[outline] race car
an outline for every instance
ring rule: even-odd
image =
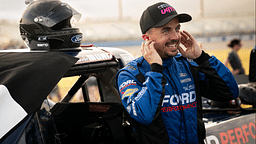
[[[128,120],[120,99],[120,97],[115,87],[115,78],[116,72],[134,58],[130,53],[119,48],[111,48],[97,47],[91,45],[87,46],[83,46],[79,49],[49,52],[45,51],[37,51],[26,49],[20,50],[0,51],[0,60],[8,60],[5,65],[1,64],[1,70],[0,77],[1,85],[5,84],[9,85],[14,83],[14,93],[10,87],[9,89],[11,97],[17,101],[20,99],[15,98],[15,94],[18,93],[18,98],[22,96],[24,101],[20,100],[20,105],[27,111],[27,116],[21,118],[15,123],[9,123],[8,119],[1,115],[1,123],[3,118],[10,127],[8,130],[1,128],[1,143],[61,143],[65,144],[80,143],[96,144],[131,143],[135,143],[135,139],[133,129]],[[222,103],[218,105],[207,99],[203,98],[203,104],[204,118],[207,134],[205,141],[206,144],[217,143],[254,143],[256,138],[255,127],[255,110],[252,105],[248,108],[242,108],[241,105],[249,105],[239,99]],[[75,82],[61,100],[56,103],[49,99],[49,95],[62,79],[77,77]],[[79,90],[83,100],[76,102],[72,102],[72,100]],[[53,71],[69,64],[67,68],[60,70],[65,72]],[[20,81],[22,76],[24,77],[20,88],[16,88]],[[73,59],[71,65],[68,60],[63,60],[63,54],[65,58]],[[52,65],[49,59],[58,61]],[[246,97],[241,90],[240,98]],[[4,69],[9,69],[8,72],[4,74]],[[61,57],[59,62],[58,59],[51,56]],[[65,64],[60,65],[60,61]],[[12,112],[11,110],[4,109],[7,111]],[[33,106],[31,103],[37,103]],[[38,58],[39,55],[43,57]],[[4,113],[8,115],[8,112]],[[49,81],[54,80],[54,82]]]
[[[203,99],[203,120],[205,121],[205,125],[207,134],[205,141],[205,143],[210,144],[214,143],[215,144],[223,143],[221,144],[235,143],[246,143],[255,144],[256,142],[256,92],[256,47],[251,50],[250,56],[250,60],[249,75],[234,75],[235,78],[238,84],[239,90],[239,94],[238,98],[230,101],[219,102]]]
[[[29,49],[4,51],[1,51],[1,61],[5,59],[6,65],[1,64],[1,72],[0,77],[2,86],[7,85],[10,92],[10,97],[16,101],[19,101],[17,97],[24,97],[18,103],[28,114],[22,117],[17,117],[17,121],[14,123],[9,122],[8,117],[1,115],[1,122],[9,126],[9,128],[1,129],[1,143],[8,143],[69,143],[128,143],[129,139],[127,134],[129,126],[124,117],[123,108],[117,91],[115,88],[115,75],[118,70],[126,65],[130,60],[134,59],[132,55],[126,51],[116,48],[101,48],[91,45],[87,46],[82,46],[81,49],[69,50],[58,52],[34,51]],[[63,99],[56,103],[46,98],[59,81],[68,77],[79,77]],[[84,101],[75,103],[69,102],[80,89]],[[19,85],[17,81],[22,80],[19,77],[25,78],[19,89],[15,88],[13,93],[10,84]],[[92,103],[92,98],[95,97],[95,92],[101,98],[97,101]],[[60,61],[54,64],[50,59],[54,60],[59,59],[53,57],[60,57]],[[9,106],[5,109],[7,114],[12,111]],[[68,59],[74,59],[70,65],[69,60],[63,60],[63,56]],[[92,89],[92,87],[97,87],[90,94],[88,89]],[[51,71],[60,68],[63,72]],[[8,73],[5,73],[4,69],[8,69],[12,67]],[[31,91],[36,91],[36,99],[33,98],[35,93]],[[37,103],[31,107],[31,103]],[[42,126],[35,128],[37,124]],[[33,82],[34,88],[30,87]],[[61,68],[68,65],[66,69]],[[49,82],[55,78],[54,82]],[[33,132],[37,130],[38,134]],[[60,67],[60,63],[64,63]],[[29,89],[26,85],[30,85]],[[38,68],[35,69],[35,64]],[[44,92],[44,95],[39,95]],[[12,75],[19,75],[17,77]],[[41,58],[38,58],[40,54]]]

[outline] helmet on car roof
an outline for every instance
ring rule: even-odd
[[[81,18],[81,14],[79,13],[70,6],[69,5],[58,0],[39,0],[35,1],[32,1],[27,7],[20,21],[20,33],[22,38],[27,46],[32,50],[51,50],[70,49],[79,48],[81,44],[82,36],[82,32],[77,28],[72,28],[72,22],[77,22]]]

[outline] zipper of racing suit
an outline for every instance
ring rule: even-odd
[[[169,68],[167,67],[166,67],[168,71],[169,75],[170,74],[170,78],[169,80],[172,86],[173,87],[177,89],[177,93],[179,100],[178,105],[181,109],[182,104],[181,101],[180,92],[181,91],[182,94],[182,90],[181,89],[180,91],[178,87],[175,82],[176,79],[177,84],[180,84],[179,81],[179,80],[176,75],[174,71],[174,73],[170,73],[170,72]],[[180,142],[181,140],[182,131],[181,133],[182,130],[182,124],[184,119],[185,132],[186,138],[186,144],[187,142],[187,132],[185,118],[184,110],[180,110],[180,116],[181,114],[180,123],[181,121],[180,128]],[[179,85],[179,87],[181,87],[183,86]],[[180,144],[182,143],[181,141]],[[172,77],[173,76],[175,77]]]

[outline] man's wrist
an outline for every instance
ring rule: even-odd
[[[156,72],[163,73],[163,66],[157,63],[153,63],[149,66],[151,67],[151,71]]]
[[[198,58],[194,59],[195,62],[200,65],[201,64],[203,63],[211,57],[206,53],[203,51],[202,52],[202,53]]]

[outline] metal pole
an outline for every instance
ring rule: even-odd
[[[204,0],[200,0],[200,17],[203,18],[205,14],[204,13]]]
[[[119,16],[119,21],[122,21],[123,19],[123,11],[122,0],[118,0],[118,4]]]

